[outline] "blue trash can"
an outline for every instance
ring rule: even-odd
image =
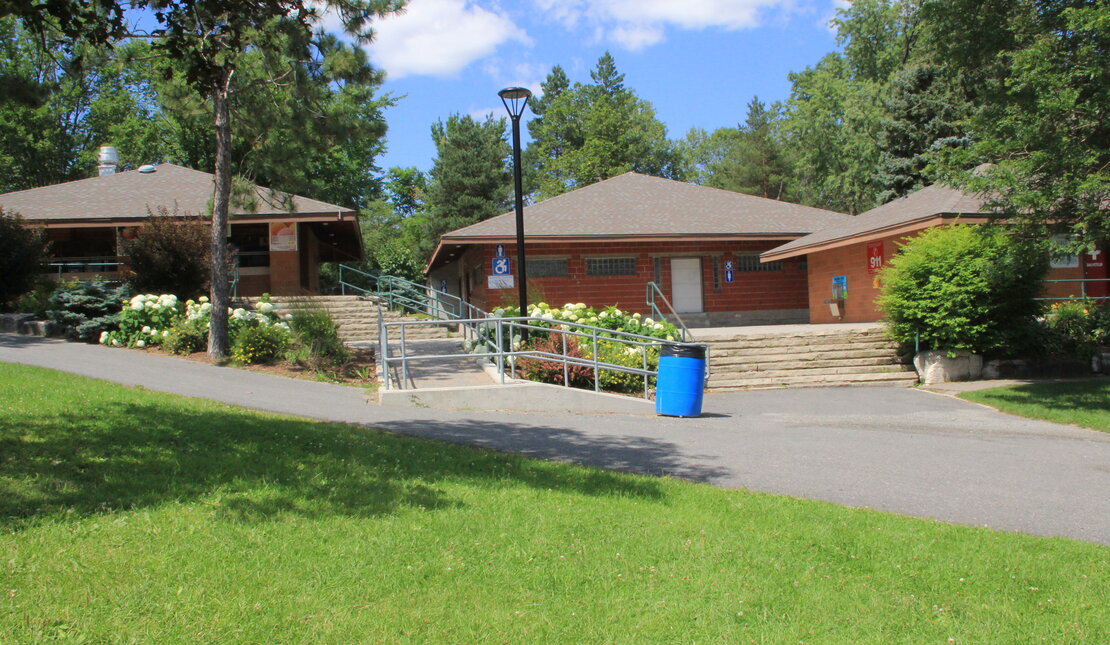
[[[656,392],[656,412],[660,415],[683,417],[700,417],[702,407],[706,361],[706,345],[667,343],[661,346]]]

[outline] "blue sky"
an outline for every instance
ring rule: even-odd
[[[742,122],[748,101],[756,94],[767,103],[789,97],[788,72],[803,70],[837,47],[828,22],[845,0],[410,0],[405,13],[376,23],[376,41],[368,47],[373,61],[388,73],[383,90],[399,98],[396,106],[388,110],[388,152],[379,160],[381,167],[414,166],[428,171],[435,155],[430,136],[431,124],[454,113],[505,115],[496,93],[505,86],[520,85],[536,90],[553,65],[562,65],[572,81],[589,81],[589,72],[606,49],[612,53],[628,87],[653,104],[673,139],[695,126],[709,130]]]

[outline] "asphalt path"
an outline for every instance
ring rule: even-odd
[[[692,419],[645,416],[449,411],[379,407],[367,402],[362,389],[280,377],[141,352],[5,334],[0,334],[0,361],[36,365],[145,388],[220,401],[259,410],[372,426],[393,432],[650,475],[668,475],[725,487],[777,493],[943,521],[1046,536],[1058,536],[1110,545],[1110,434],[1074,427],[1013,417],[944,395],[904,388],[807,388],[706,395],[703,417]]]

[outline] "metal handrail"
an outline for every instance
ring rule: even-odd
[[[111,256],[102,256],[94,257],[90,256],[85,258],[80,257],[64,258],[59,258],[55,261],[48,264],[51,269],[57,268],[56,272],[60,280],[63,274],[63,269],[81,267],[80,271],[74,272],[85,273],[101,271],[105,267],[111,267],[110,271],[118,271],[125,263]],[[92,271],[87,270],[91,267],[102,267],[99,269],[94,268]]]
[[[507,377],[516,379],[516,365],[519,358],[544,359],[563,363],[564,378],[563,385],[570,388],[569,373],[570,365],[583,365],[593,368],[594,391],[600,391],[600,371],[611,371],[633,374],[644,377],[644,398],[650,398],[650,378],[658,376],[657,370],[648,369],[647,348],[667,342],[658,338],[583,324],[535,317],[495,317],[487,316],[456,320],[463,328],[471,330],[475,341],[484,348],[482,354],[494,360],[502,384]],[[379,309],[379,350],[383,388],[387,390],[391,389],[390,364],[400,364],[399,387],[410,381],[407,363],[418,360],[457,358],[459,354],[445,354],[410,356],[406,349],[406,327],[434,324],[438,321],[384,321]],[[561,334],[563,354],[531,350],[517,350],[514,346],[519,334],[513,332],[518,329]],[[614,342],[640,349],[642,367],[630,367],[600,360],[599,342]],[[588,339],[591,345],[591,358],[582,358],[568,355],[567,336]],[[400,355],[389,356],[388,332],[390,328],[398,328],[400,332]]]
[[[646,286],[646,303],[650,308],[652,313],[657,319],[666,320],[666,315],[660,310],[655,301],[657,295],[659,299],[661,299],[674,317],[677,322],[682,335],[682,341],[686,342],[694,339],[693,335],[688,328],[680,316],[663,293],[658,284],[654,282],[648,282]]]
[[[342,295],[346,295],[348,290],[359,292],[364,295],[377,297],[393,309],[404,309],[429,315],[441,321],[448,320],[453,322],[463,317],[467,303],[457,296],[396,276],[368,272],[341,264],[339,268],[339,284]],[[346,278],[345,273],[367,278],[370,284],[366,286],[358,285]]]
[[[1080,283],[1080,296],[1052,297],[1040,297],[1034,298],[1034,300],[1047,301],[1057,301],[1084,300],[1089,298],[1097,300],[1102,300],[1110,298],[1110,296],[1088,296],[1086,288],[1088,283],[1110,283],[1110,278],[1087,278],[1083,279],[1063,279],[1043,280],[1044,284],[1055,283]]]

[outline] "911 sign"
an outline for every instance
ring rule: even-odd
[[[879,241],[868,242],[867,251],[868,264],[867,269],[869,274],[877,274],[882,268],[884,263],[883,250],[883,243],[880,239]]]

